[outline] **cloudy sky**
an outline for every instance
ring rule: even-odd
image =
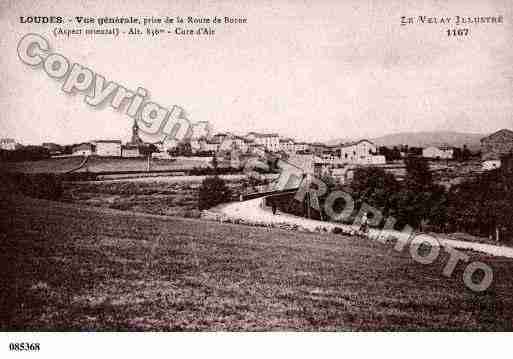
[[[270,131],[310,141],[338,138],[372,137],[400,131],[449,130],[484,133],[513,125],[513,2],[509,0],[419,0],[355,1],[350,0],[196,1],[192,0],[122,1],[47,1],[44,5],[37,1],[8,1],[0,4],[0,65],[0,137],[13,137],[25,144],[46,141],[69,143],[100,138],[129,139],[131,118],[110,108],[95,110],[83,102],[84,94],[66,95],[60,88],[63,84],[52,79],[40,68],[32,68],[19,61],[16,51],[18,41],[28,32],[43,34],[48,39],[53,50],[130,89],[143,87],[149,91],[150,99],[164,106],[180,105],[186,110],[191,121],[209,121],[215,129],[244,133],[251,130]],[[82,36],[70,39],[52,36],[53,25],[21,24],[19,16],[78,16],[221,16],[247,17],[247,24],[231,25],[216,25],[216,36],[208,37],[163,35],[159,38],[141,37]],[[503,16],[504,24],[480,24],[469,26],[470,37],[448,37],[445,30],[456,27],[437,24],[400,26],[400,16]]]

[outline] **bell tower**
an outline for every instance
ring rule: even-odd
[[[136,145],[142,144],[142,141],[138,133],[139,129],[136,118],[134,120],[132,128],[132,136],[131,143],[134,144],[138,144]]]

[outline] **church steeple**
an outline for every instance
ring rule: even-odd
[[[134,121],[132,128],[132,138],[131,143],[134,144],[141,144],[142,142],[142,140],[140,138],[138,133],[139,129],[136,118]]]

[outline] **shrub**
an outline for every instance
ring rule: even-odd
[[[190,175],[218,175],[229,174],[240,173],[242,169],[237,169],[230,167],[221,167],[217,168],[207,167],[193,167],[189,172]]]
[[[188,209],[190,210],[185,210],[182,215],[186,218],[199,218],[201,217],[201,213],[199,210],[193,209]]]
[[[13,162],[24,161],[33,161],[42,160],[50,158],[50,154],[49,150],[43,147],[39,146],[24,146],[22,148],[10,151],[0,150],[0,160],[5,161]]]
[[[334,229],[333,227],[333,234],[344,234],[344,230],[343,229],[339,227],[335,227]]]
[[[210,176],[205,178],[199,188],[198,205],[199,209],[202,210],[210,208],[215,206],[221,203],[226,202],[231,200],[231,191],[226,184],[226,182],[218,176]]]
[[[62,180],[67,181],[94,181],[98,179],[97,174],[90,172],[70,172],[61,175]]]

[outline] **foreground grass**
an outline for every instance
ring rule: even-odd
[[[154,181],[143,182],[126,180],[128,181],[104,182],[65,182],[63,186],[63,193],[62,200],[66,202],[86,205],[154,214],[193,218],[200,218],[200,213],[198,206],[198,192],[201,182],[186,181],[173,183]],[[226,201],[237,200],[242,190],[241,180],[225,181],[232,192],[232,198],[225,199]]]
[[[200,217],[200,212],[197,208],[198,199],[197,196],[197,189],[201,183],[186,183],[134,182],[127,181],[125,182],[116,182],[108,183],[96,182],[84,183],[70,182],[64,183],[62,200],[66,202],[96,206],[101,207],[163,215],[169,215],[183,217]]]
[[[5,171],[25,173],[63,173],[78,167],[83,161],[85,157],[79,156],[74,157],[64,158],[52,158],[44,160],[32,161],[10,162],[0,162],[0,171]]]
[[[0,212],[1,266],[1,329],[18,330],[451,330],[512,330],[513,286],[510,280],[513,261],[473,254],[472,258],[486,262],[494,268],[495,279],[491,289],[478,295],[465,288],[461,276],[463,267],[459,266],[451,279],[441,275],[446,260],[440,260],[431,265],[416,264],[405,254],[400,254],[379,243],[340,236],[307,234],[148,215],[30,199],[12,196],[4,199]]]

